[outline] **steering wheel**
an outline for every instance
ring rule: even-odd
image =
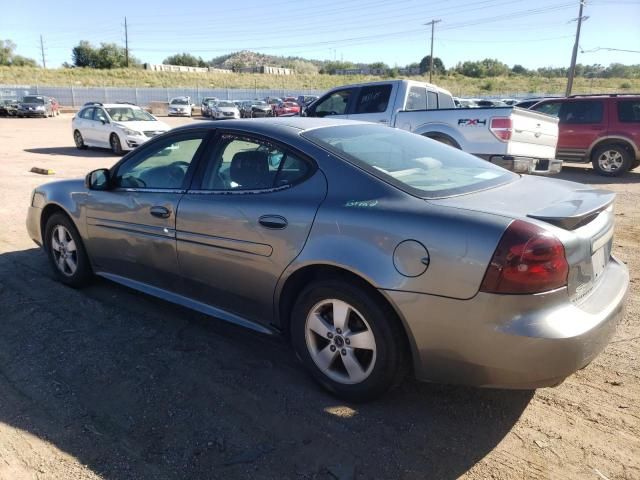
[[[128,177],[123,177],[121,181],[126,184],[125,188],[129,187],[130,188],[144,188],[146,187],[146,183],[141,179],[133,176],[126,176]]]
[[[172,182],[170,183],[177,183],[181,184],[184,178],[187,169],[190,163],[182,161],[179,161],[167,166],[167,172],[168,176]]]

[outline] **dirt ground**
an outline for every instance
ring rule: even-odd
[[[0,119],[0,478],[10,480],[35,479],[210,479],[214,478],[383,479],[640,479],[640,323],[637,317],[640,309],[640,171],[615,180],[602,179],[585,167],[566,168],[561,177],[617,191],[615,253],[629,265],[632,281],[627,313],[609,347],[590,365],[557,387],[533,392],[485,390],[408,382],[378,401],[364,405],[346,405],[322,391],[298,365],[290,348],[281,339],[264,337],[100,280],[84,290],[73,290],[54,281],[44,255],[28,238],[24,224],[31,189],[45,181],[82,176],[91,169],[113,164],[118,159],[104,150],[77,151],[73,146],[69,115],[51,119]],[[28,173],[32,166],[55,169],[56,174],[49,177]],[[192,121],[184,119],[169,122],[175,124]]]

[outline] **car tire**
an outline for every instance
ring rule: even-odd
[[[639,167],[640,165],[640,160],[635,160],[632,164],[630,170],[633,170]]]
[[[83,150],[87,149],[87,145],[84,142],[84,140],[80,131],[75,129],[74,134],[74,141],[77,149],[82,150]]]
[[[631,152],[622,145],[611,144],[599,147],[592,153],[592,164],[595,171],[600,175],[613,177],[622,175],[631,169],[633,160]]]
[[[353,402],[362,402],[374,399],[400,383],[405,376],[408,356],[403,332],[397,317],[384,302],[366,289],[338,277],[315,282],[305,287],[297,299],[291,313],[291,340],[297,356],[320,384],[339,398]],[[341,312],[349,312],[339,317],[346,320],[333,320],[336,307]],[[358,346],[354,346],[356,335]]]
[[[111,151],[116,155],[122,155],[123,151],[120,140],[118,135],[114,133],[112,133],[110,137],[109,142],[111,147]]]
[[[45,249],[54,273],[59,281],[74,288],[79,288],[88,285],[92,277],[92,270],[81,238],[73,222],[64,213],[55,213],[46,221],[44,240]]]

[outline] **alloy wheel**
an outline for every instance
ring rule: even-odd
[[[619,151],[615,150],[604,150],[598,158],[598,163],[601,169],[606,172],[612,173],[618,171],[623,165],[624,159],[622,155]]]
[[[318,303],[310,310],[305,323],[305,334],[306,346],[313,361],[320,370],[329,378],[339,383],[346,384],[355,384],[363,382],[371,373],[375,365],[377,349],[374,334],[367,320],[352,306],[346,302],[336,299],[327,299]]]
[[[61,225],[56,225],[52,232],[51,239],[51,247],[53,256],[58,270],[66,276],[73,276],[78,267],[78,254],[76,244],[67,228]]]

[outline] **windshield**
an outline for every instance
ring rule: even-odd
[[[421,197],[434,198],[461,194],[488,188],[509,182],[518,176],[509,171],[476,157],[422,136],[404,131],[376,125],[352,125],[319,128],[303,132],[303,136],[339,156],[348,160],[379,178],[407,192]]]
[[[217,105],[219,107],[233,107],[237,106],[233,103],[231,102],[227,102],[221,101],[223,102],[218,102]]]
[[[109,115],[113,120],[118,122],[137,121],[157,121],[154,117],[145,111],[139,108],[123,107],[113,107],[111,108],[106,108]]]
[[[44,104],[44,98],[39,96],[25,96],[22,101],[24,103]]]
[[[185,99],[174,99],[169,102],[173,105],[188,105],[188,101]]]
[[[254,102],[253,105],[258,106],[267,106],[267,103],[263,101],[256,101],[258,102]]]

